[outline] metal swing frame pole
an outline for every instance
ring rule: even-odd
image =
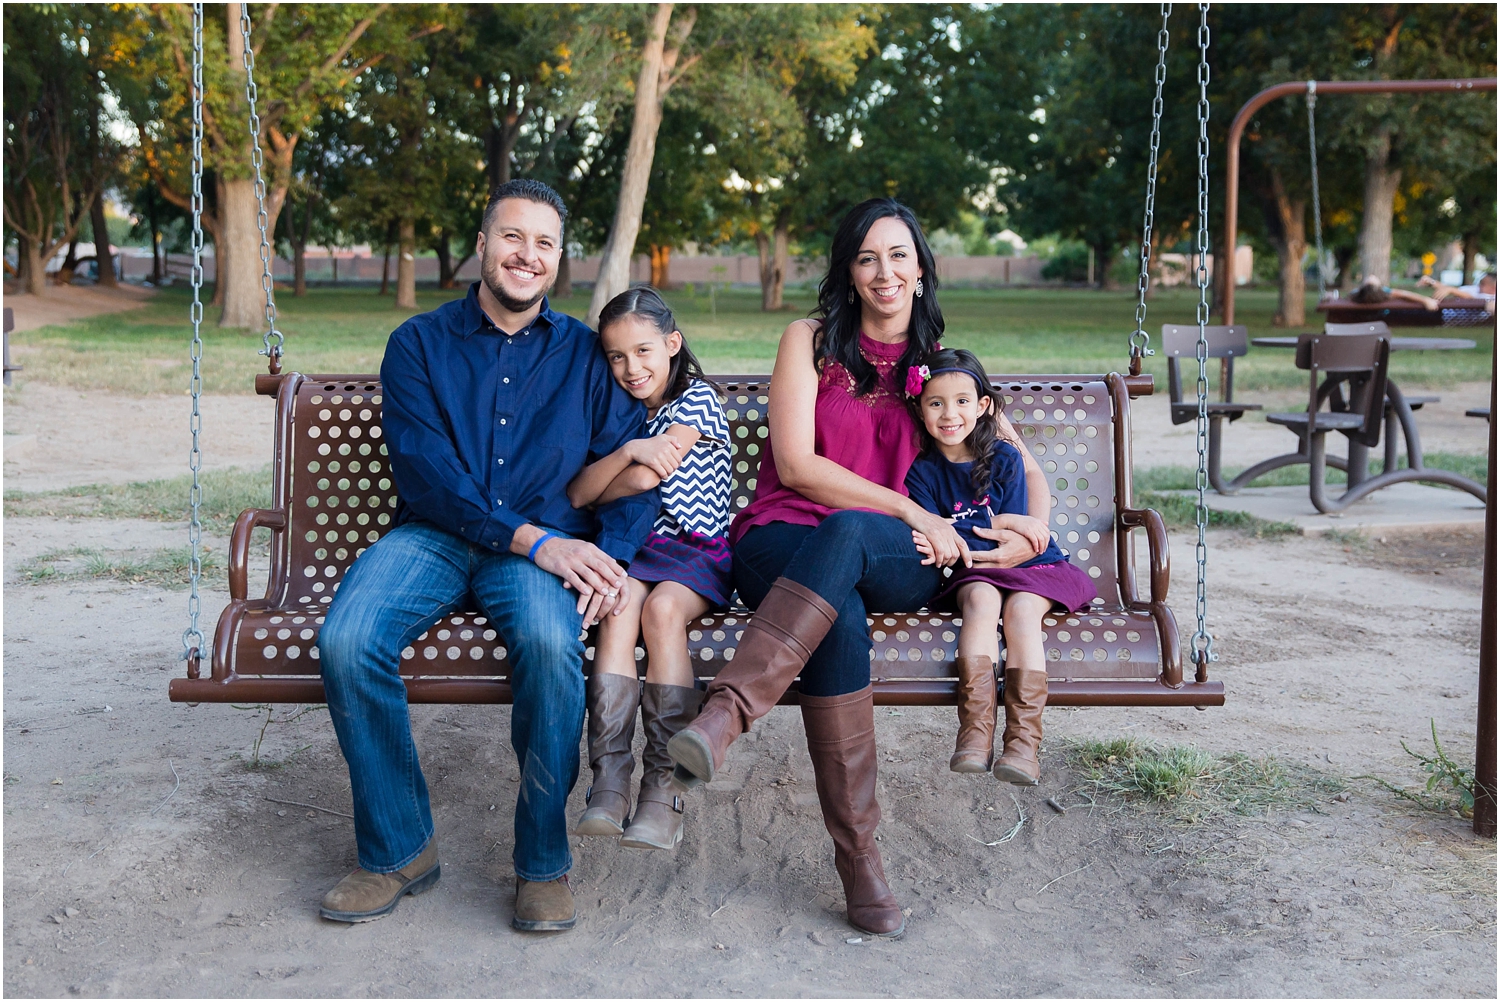
[[[1252,116],[1268,103],[1283,97],[1307,94],[1311,86],[1318,94],[1460,93],[1496,91],[1496,78],[1464,78],[1464,79],[1337,81],[1293,81],[1266,88],[1251,98],[1240,108],[1232,122],[1227,136],[1224,235],[1221,252],[1230,269],[1226,274],[1223,297],[1222,324],[1231,325],[1235,322],[1235,286],[1233,265],[1236,243],[1241,140]]]

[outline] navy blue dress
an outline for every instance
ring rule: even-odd
[[[977,498],[972,483],[972,463],[952,463],[933,448],[914,461],[904,482],[910,497],[925,509],[950,519],[972,552],[995,550],[996,542],[975,535],[974,528],[990,526],[992,516],[1004,514],[1029,515],[1024,463],[1018,448],[1007,442],[998,442],[994,451],[989,489]],[[984,580],[1004,592],[1026,592],[1041,595],[1070,613],[1086,608],[1098,595],[1091,577],[1071,562],[1053,537],[1044,552],[1015,568],[987,566],[956,567],[932,603],[932,608],[953,608],[958,587],[973,580]]]

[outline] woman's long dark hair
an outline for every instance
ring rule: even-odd
[[[831,359],[842,365],[854,379],[856,395],[865,395],[875,389],[877,370],[859,351],[861,300],[856,293],[850,301],[853,286],[849,272],[871,226],[881,218],[897,218],[909,228],[922,275],[923,296],[914,298],[907,347],[897,365],[897,372],[903,374],[936,347],[946,326],[937,299],[938,281],[934,258],[919,224],[909,208],[891,198],[873,198],[853,207],[842,219],[832,240],[828,273],[820,285],[815,315],[823,322],[815,347],[815,359],[820,369],[824,361]]]
[[[1000,442],[1009,442],[1019,449],[1024,447],[1002,433],[998,416],[1003,402],[994,389],[982,364],[974,354],[964,349],[944,349],[928,354],[916,364],[926,366],[932,374],[941,374],[938,370],[957,370],[970,375],[975,380],[980,396],[987,395],[992,403],[989,409],[979,416],[967,442],[974,457],[971,469],[971,480],[976,497],[982,497],[991,487],[991,474],[995,452]],[[909,400],[915,415],[924,452],[935,448],[936,442],[927,430],[921,411],[920,396]]]
[[[662,336],[666,337],[675,331],[683,338],[680,349],[672,359],[666,389],[663,396],[663,404],[676,399],[684,393],[695,379],[707,383],[722,397],[724,392],[704,375],[702,368],[677,324],[670,308],[654,289],[647,287],[630,288],[610,300],[600,312],[599,329],[601,333],[608,326],[629,316],[641,317],[651,323]]]

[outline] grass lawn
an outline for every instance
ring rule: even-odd
[[[945,344],[973,349],[995,373],[1123,371],[1127,363],[1127,334],[1133,327],[1134,293],[1052,289],[952,289],[941,292],[948,329]],[[142,309],[12,335],[12,348],[26,371],[19,377],[79,388],[141,393],[182,393],[188,384],[188,291],[173,287]],[[278,298],[280,325],[287,336],[286,366],[303,372],[356,373],[377,371],[387,336],[407,315],[368,287],[314,288],[301,300],[283,291]],[[814,304],[810,290],[793,289],[786,312],[763,314],[756,289],[719,292],[713,313],[708,295],[685,290],[666,294],[688,338],[709,371],[769,372],[781,330]],[[1394,354],[1390,372],[1407,387],[1437,387],[1488,378],[1493,339],[1489,330],[1433,332],[1471,337],[1480,343],[1475,350]],[[259,333],[223,330],[205,324],[204,382],[209,393],[251,393],[253,375],[264,370]],[[1306,374],[1294,368],[1288,350],[1254,348],[1237,366],[1237,389],[1245,392],[1305,386]],[[1149,303],[1147,329],[1157,331],[1164,322],[1193,322],[1197,299],[1195,290],[1163,290]],[[1237,295],[1238,314],[1253,336],[1289,332],[1271,327],[1275,290],[1244,288]],[[463,292],[419,291],[419,309],[426,311]],[[588,310],[586,294],[554,302],[562,311],[581,316]],[[1164,392],[1166,363],[1158,356],[1146,362]]]

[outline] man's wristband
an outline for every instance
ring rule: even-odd
[[[528,552],[527,556],[528,560],[535,562],[535,556],[542,545],[547,541],[551,539],[560,538],[549,532],[545,532],[533,543]]]

